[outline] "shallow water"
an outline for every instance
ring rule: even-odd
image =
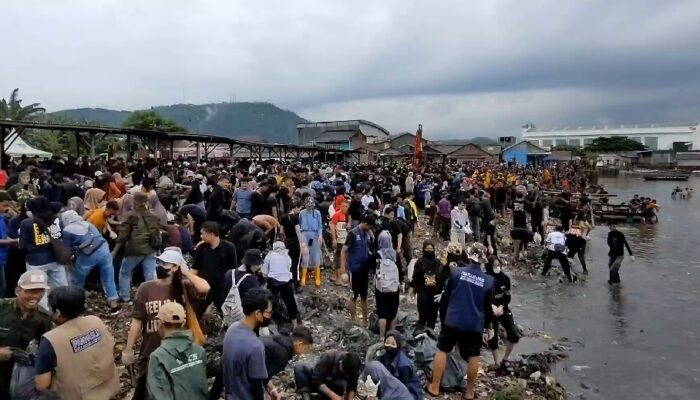
[[[569,358],[561,362],[554,374],[570,393],[592,399],[700,399],[700,299],[698,286],[700,282],[700,194],[689,200],[671,200],[670,193],[675,186],[700,188],[700,178],[692,177],[689,182],[645,182],[639,177],[626,176],[599,180],[609,192],[619,194],[615,202],[630,200],[635,193],[657,199],[661,207],[658,224],[649,226],[640,224],[619,224],[619,230],[624,232],[636,258],[634,262],[626,255],[621,272],[622,285],[611,288],[607,283],[607,226],[598,225],[593,231],[587,262],[590,273],[585,283],[569,286],[556,283],[556,277],[519,279],[514,290],[514,312],[519,324],[538,330],[548,331],[559,337],[567,337],[575,343]]]

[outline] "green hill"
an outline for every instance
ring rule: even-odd
[[[308,122],[291,111],[283,110],[270,103],[219,103],[201,105],[181,104],[154,107],[150,108],[164,117],[174,120],[193,133],[203,133],[217,135],[246,140],[262,140],[273,143],[294,143],[296,139],[296,123]],[[92,121],[97,122],[105,126],[118,127],[129,117],[131,111],[120,111],[97,108],[82,108],[58,111],[50,114],[64,116],[79,121]]]

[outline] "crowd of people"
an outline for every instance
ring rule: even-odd
[[[294,364],[296,393],[316,393],[327,399],[354,399],[359,380],[376,399],[423,399],[423,393],[438,395],[447,357],[455,346],[469,366],[466,398],[474,398],[480,351],[485,343],[499,368],[503,371],[520,336],[510,307],[511,285],[499,254],[510,253],[517,259],[525,257],[529,245],[545,245],[543,276],[557,259],[569,281],[574,281],[568,263],[577,253],[585,273],[585,247],[592,221],[590,199],[583,194],[588,183],[585,172],[573,162],[545,167],[469,163],[453,164],[328,165],[280,162],[160,160],[150,156],[130,164],[119,158],[19,160],[8,168],[7,190],[0,193],[0,294],[0,336],[0,398],[20,398],[17,392],[28,387],[46,398],[109,399],[120,393],[116,362],[127,365],[134,389],[133,399],[220,399],[280,399],[281,391],[271,381],[295,356],[309,351],[315,340],[297,307],[299,294],[327,285],[348,292],[348,314],[353,322],[367,328],[369,321],[368,297],[374,297],[384,351],[379,360],[365,364],[359,355],[339,349],[322,353],[314,365]],[[415,296],[419,325],[440,331],[431,382],[423,388],[411,362],[402,348],[404,341],[396,326],[401,292]],[[109,357],[115,340],[103,320],[86,312],[86,288],[104,292],[104,316],[130,319],[127,340],[116,359]],[[204,341],[225,332],[221,365],[212,386],[207,381]],[[609,236],[611,283],[618,283],[623,246],[630,248],[620,231]],[[20,357],[33,341],[37,347],[35,368],[26,383],[13,378]],[[207,333],[199,322],[206,313],[221,315],[224,331]],[[415,231],[427,223],[435,237],[413,250]],[[503,246],[495,226],[507,220],[513,246]],[[291,327],[280,334],[266,335],[271,322]],[[499,325],[506,331],[506,353],[499,354]]]

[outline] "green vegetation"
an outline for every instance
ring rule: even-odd
[[[598,153],[604,153],[624,151],[639,151],[646,150],[646,146],[634,140],[624,137],[613,137],[607,138],[603,137],[599,137],[594,139],[592,144],[584,147],[587,152]]]
[[[123,127],[128,128],[148,130],[154,130],[168,132],[186,132],[186,129],[173,120],[163,117],[154,111],[137,111],[132,113],[122,125]]]
[[[199,105],[182,104],[154,107],[147,111],[152,111],[165,118],[175,122],[189,132],[210,134],[248,140],[261,140],[273,143],[295,143],[297,133],[296,124],[307,121],[292,112],[281,109],[270,103],[220,103]],[[134,112],[102,109],[83,108],[78,109],[59,111],[51,114],[67,116],[76,120],[88,120],[99,121],[103,126],[121,127]]]
[[[34,120],[39,115],[44,113],[45,109],[41,107],[39,103],[34,103],[26,106],[22,106],[22,101],[19,97],[19,89],[14,89],[11,94],[8,100],[4,99],[0,100],[0,119],[7,120],[5,119],[16,120]]]

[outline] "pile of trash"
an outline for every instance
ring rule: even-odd
[[[383,343],[378,336],[377,317],[372,311],[376,309],[372,290],[368,299],[369,327],[353,325],[347,310],[347,303],[351,294],[348,288],[330,284],[329,271],[323,271],[324,285],[320,288],[308,286],[297,295],[297,301],[304,325],[310,327],[315,340],[312,352],[298,357],[294,362],[314,363],[323,351],[334,349],[342,349],[365,355],[367,360],[375,359],[382,353]],[[566,342],[558,342],[545,352],[515,356],[509,364],[508,374],[486,366],[491,354],[483,353],[484,368],[480,372],[476,393],[482,398],[509,399],[565,399],[565,392],[553,378],[549,376],[551,365],[565,357],[568,347]],[[417,311],[412,299],[402,295],[397,327],[406,340],[405,349],[424,383],[432,377],[432,362],[437,351],[437,332],[417,325]],[[88,292],[88,313],[99,316],[108,324],[115,338],[114,356],[118,362],[125,343],[130,323],[131,306],[125,304],[120,316],[110,316],[102,292]],[[221,319],[216,313],[206,312],[201,325],[208,334],[205,346],[208,358],[207,369],[210,377],[219,368],[224,334],[221,328]],[[510,253],[510,230],[508,222],[500,219],[497,224],[497,231],[501,239],[501,256],[507,264],[516,265],[520,272],[534,273],[541,262],[541,249],[531,245],[526,262],[512,260]],[[454,351],[449,357],[442,384],[445,399],[461,398],[459,391],[465,390],[467,365]],[[282,398],[294,398],[294,382],[291,364],[287,369],[271,380],[283,392]],[[421,249],[423,240],[436,238],[432,228],[427,225],[425,220],[420,220],[412,239],[413,249]],[[127,399],[132,389],[128,371],[119,363],[121,390],[118,399]],[[291,330],[291,324],[279,323],[270,327],[270,334]],[[447,243],[438,241],[438,252],[443,251]]]

